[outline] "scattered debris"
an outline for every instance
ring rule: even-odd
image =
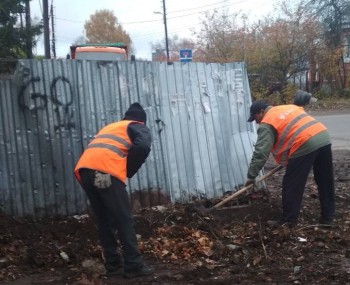
[[[306,238],[298,237],[297,236],[297,241],[304,243],[308,241],[307,240]]]
[[[141,210],[135,214],[136,229],[139,246],[147,263],[156,266],[156,275],[128,281],[131,285],[142,284],[252,284],[348,284],[350,277],[350,210],[350,181],[336,180],[337,215],[333,227],[322,227],[317,224],[319,213],[319,201],[311,194],[315,192],[315,185],[311,177],[307,182],[299,224],[295,228],[283,227],[268,224],[268,220],[278,220],[281,206],[281,192],[280,187],[283,173],[277,173],[267,180],[271,201],[256,199],[249,204],[233,207],[230,203],[216,211],[208,212],[195,210],[201,208],[211,207],[219,201],[197,201],[192,204],[159,206]],[[125,284],[125,280],[119,276],[106,279],[101,249],[99,245],[95,225],[88,215],[43,220],[25,219],[16,219],[0,214],[0,282],[20,282],[25,285],[33,284],[82,285]],[[335,172],[336,177],[345,175],[350,165],[350,151],[335,151],[333,155]]]

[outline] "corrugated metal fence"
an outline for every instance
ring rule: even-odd
[[[137,101],[144,105],[153,137],[152,151],[146,163],[135,177],[129,180],[128,189],[135,208],[172,202],[185,202],[194,199],[220,197],[227,191],[235,191],[244,181],[255,135],[254,125],[246,122],[251,100],[246,70],[243,63],[217,64],[194,63],[120,62],[111,63],[90,61],[60,60],[20,60],[12,80],[0,80],[0,207],[3,212],[16,216],[32,215],[37,216],[67,215],[85,212],[87,205],[85,195],[73,176],[74,166],[85,146],[102,126],[122,118],[130,103]]]

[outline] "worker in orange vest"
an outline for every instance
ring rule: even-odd
[[[126,112],[123,120],[107,125],[100,130],[89,144],[80,158],[74,170],[74,174],[85,191],[96,218],[100,242],[103,250],[107,276],[122,275],[127,278],[150,275],[154,272],[153,268],[145,265],[138,249],[133,216],[131,206],[126,188],[126,180],[134,175],[145,161],[151,151],[151,135],[150,130],[146,125],[146,113],[139,103],[133,103]],[[116,238],[116,231],[123,250],[123,259],[118,253],[118,244]]]
[[[314,178],[318,188],[321,210],[319,222],[323,224],[331,225],[333,221],[335,212],[335,204],[334,179],[332,157],[331,142],[329,133],[326,127],[304,111],[304,108],[294,104],[288,105],[282,105],[273,107],[262,101],[255,101],[250,108],[250,115],[248,122],[256,121],[256,123],[260,124],[257,130],[257,139],[251,161],[248,170],[245,186],[252,184],[265,164],[271,152],[277,163],[287,166],[283,179],[282,186],[282,208],[283,212],[280,220],[270,222],[271,225],[281,225],[286,224],[290,226],[297,224],[302,202],[303,193],[310,170],[313,168]]]

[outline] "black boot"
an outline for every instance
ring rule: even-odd
[[[142,267],[134,268],[129,268],[124,270],[123,278],[133,278],[143,276],[148,276],[153,274],[154,272],[154,268],[150,266],[143,265]]]
[[[122,262],[116,263],[106,262],[104,266],[105,266],[106,272],[107,277],[112,276],[114,276],[123,275],[124,271],[124,267]]]

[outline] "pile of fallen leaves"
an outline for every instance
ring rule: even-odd
[[[155,236],[150,238],[147,240],[140,242],[140,247],[143,252],[152,254],[163,260],[167,260],[170,262],[179,262],[182,264],[185,262],[192,262],[199,256],[203,256],[205,261],[210,262],[207,258],[213,254],[212,251],[213,243],[205,232],[184,226],[178,226],[174,225],[172,226],[166,226],[160,227],[155,230]]]

